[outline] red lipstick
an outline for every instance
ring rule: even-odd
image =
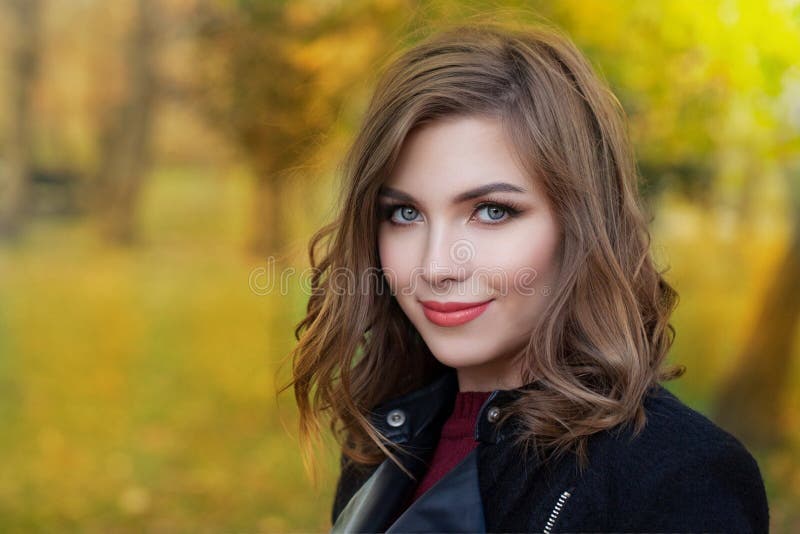
[[[452,302],[420,301],[423,307],[424,314],[430,321],[439,326],[457,326],[468,322],[476,318],[486,310],[490,302],[495,299],[491,299],[483,302]]]

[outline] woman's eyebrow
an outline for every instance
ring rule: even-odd
[[[485,195],[496,192],[509,192],[524,193],[528,192],[524,188],[505,182],[496,182],[477,187],[466,191],[459,194],[454,197],[452,203],[456,204],[484,196]],[[379,191],[379,195],[389,197],[406,202],[417,202],[413,196],[394,188],[383,185]]]

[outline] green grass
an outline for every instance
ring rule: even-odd
[[[289,394],[283,396],[280,413],[274,401],[275,371],[291,345],[291,331],[304,295],[255,295],[248,286],[248,275],[259,263],[243,259],[248,184],[245,180],[206,173],[168,172],[158,174],[143,204],[143,245],[130,250],[109,248],[100,243],[95,228],[85,222],[37,223],[20,243],[0,248],[0,416],[0,447],[5,465],[0,482],[0,530],[163,531],[324,531],[332,488],[329,482],[315,498],[301,466],[296,444],[283,426],[294,432],[296,418]]]

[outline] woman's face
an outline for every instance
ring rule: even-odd
[[[511,364],[511,356],[526,346],[532,329],[538,319],[557,274],[560,230],[540,185],[526,175],[516,164],[498,120],[480,117],[459,117],[433,122],[412,131],[403,145],[396,167],[382,188],[380,198],[379,253],[384,275],[394,296],[435,357],[445,365],[456,368],[461,391],[507,389],[522,386],[519,368]],[[458,311],[450,311],[445,304],[487,304]]]

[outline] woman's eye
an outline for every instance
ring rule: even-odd
[[[486,204],[479,207],[477,212],[485,211],[487,217],[484,220],[489,222],[491,224],[497,221],[503,221],[503,215],[509,211],[504,207],[497,204]]]
[[[390,219],[394,222],[399,221],[400,224],[411,222],[415,220],[418,213],[417,209],[407,206],[400,206],[393,209],[390,214]],[[399,212],[399,218],[395,218],[394,215]]]
[[[475,217],[481,222],[489,225],[502,223],[508,219],[514,218],[519,212],[518,208],[503,204],[489,202],[476,206],[474,214],[485,212],[485,215]],[[383,207],[383,218],[391,223],[395,225],[407,225],[416,221],[419,215],[419,211],[413,207],[406,205],[388,205]]]

